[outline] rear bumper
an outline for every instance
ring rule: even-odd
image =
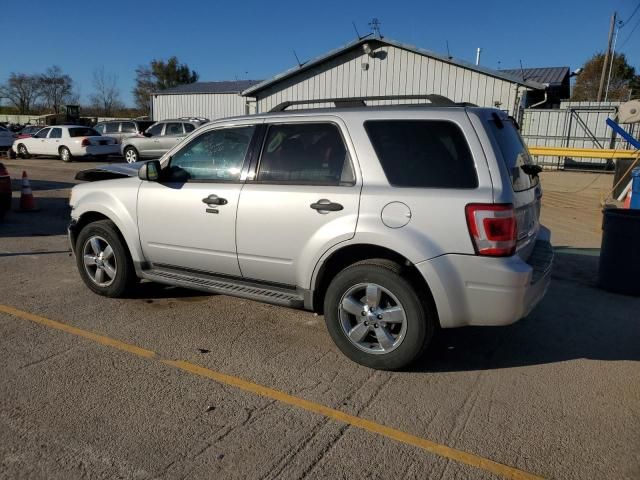
[[[511,324],[525,316],[541,301],[548,289],[553,261],[553,252],[549,237],[549,230],[542,228],[533,252],[527,262],[516,256],[505,258],[495,258],[472,255],[445,255],[416,265],[430,286],[438,311],[441,326],[445,328],[473,325],[494,326]]]

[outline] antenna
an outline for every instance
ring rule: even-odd
[[[382,38],[381,29],[381,23],[378,18],[374,17],[369,23],[374,35],[379,36],[377,37]]]
[[[522,76],[522,80],[524,81],[526,80],[525,75],[522,64],[522,62],[523,61],[519,60],[520,68]]]
[[[356,34],[358,38],[358,40],[361,40],[363,37],[359,34],[358,30],[354,21],[352,21],[352,24]]]
[[[448,59],[451,60],[452,58],[451,53],[450,55],[449,44],[448,40],[446,40],[446,44],[447,54]]]
[[[299,67],[301,67],[307,62],[302,62],[300,61],[298,56],[295,50],[292,50],[297,62]]]

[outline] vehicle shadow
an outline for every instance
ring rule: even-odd
[[[76,183],[63,182],[36,180],[29,179],[29,183],[33,191],[57,190],[64,189],[68,189],[73,187]],[[11,185],[12,191],[20,192],[22,187],[22,182],[21,178],[12,178]]]
[[[596,285],[599,256],[594,255],[594,249],[560,249],[556,250],[552,281],[546,296],[539,306],[526,318],[512,325],[504,327],[469,327],[439,331],[430,349],[423,359],[413,367],[411,371],[436,372],[485,370],[552,363],[576,359],[640,361],[640,298],[615,294],[599,289]]]
[[[29,212],[21,212],[17,211],[19,204],[19,198],[14,197],[12,200],[12,210],[7,212],[3,220],[0,220],[0,238],[13,237],[66,235],[70,217],[70,208],[68,204],[68,199],[63,197],[37,197],[36,200],[37,211]]]

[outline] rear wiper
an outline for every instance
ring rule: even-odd
[[[532,176],[537,177],[540,172],[542,171],[542,167],[538,165],[532,164],[525,164],[520,167],[525,173],[526,174]]]

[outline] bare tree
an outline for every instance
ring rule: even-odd
[[[120,100],[120,92],[117,85],[118,81],[117,75],[105,72],[104,67],[102,67],[93,71],[93,79],[94,93],[90,96],[90,101],[93,107],[105,116],[112,116],[115,111],[122,108],[123,104]]]
[[[57,114],[61,112],[61,108],[64,103],[68,101],[69,97],[73,91],[73,81],[69,75],[63,73],[59,66],[52,66],[47,69],[45,73],[40,76],[40,85],[45,107]]]
[[[0,86],[0,97],[6,97],[13,106],[17,109],[19,114],[26,114],[31,113],[31,110],[41,93],[39,75],[33,75],[11,73],[6,85]]]

